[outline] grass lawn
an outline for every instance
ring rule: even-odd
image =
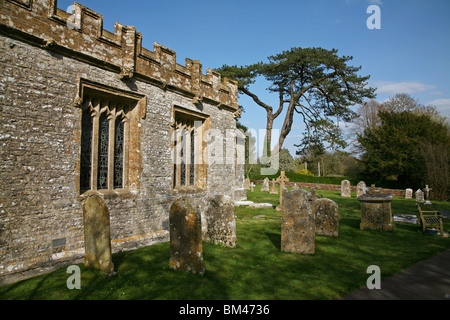
[[[0,287],[0,299],[143,299],[200,300],[204,299],[245,300],[336,299],[366,285],[366,281],[369,276],[366,272],[368,265],[379,265],[382,278],[387,277],[450,248],[450,238],[421,234],[417,225],[395,222],[393,232],[360,231],[360,205],[353,193],[353,198],[341,198],[339,192],[317,190],[316,193],[338,202],[340,213],[339,238],[316,236],[316,252],[313,256],[280,252],[281,213],[273,209],[254,209],[238,206],[235,211],[236,217],[238,245],[232,249],[205,243],[203,254],[206,272],[203,277],[169,269],[169,243],[163,243],[132,251],[112,255],[117,275],[107,276],[95,270],[87,269],[81,264],[81,290],[67,290],[66,282],[69,276],[65,268],[11,285]],[[416,214],[415,200],[407,200],[395,197],[392,203],[393,214]],[[248,192],[248,199],[257,202],[270,202],[278,206],[279,196],[261,192],[259,184],[253,193]],[[450,209],[450,202],[437,202],[432,205],[438,209]],[[444,230],[450,232],[450,222],[445,220]],[[252,219],[258,215],[265,215],[265,219]]]

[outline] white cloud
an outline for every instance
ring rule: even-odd
[[[426,105],[435,106],[439,112],[443,115],[448,116],[450,116],[450,99],[437,99],[426,103]]]
[[[418,81],[408,82],[404,82],[382,81],[376,81],[372,83],[372,86],[375,86],[377,89],[376,93],[383,94],[395,94],[399,93],[414,94],[431,90],[437,87],[433,85],[424,84]]]

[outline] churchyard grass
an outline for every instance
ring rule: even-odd
[[[450,248],[450,239],[434,235],[421,235],[419,225],[394,222],[394,231],[360,231],[360,205],[353,192],[352,198],[342,198],[339,192],[317,190],[316,193],[333,200],[339,205],[339,238],[316,236],[315,255],[305,255],[281,252],[281,212],[269,208],[257,209],[237,207],[235,211],[237,228],[237,248],[230,248],[203,243],[203,255],[206,272],[203,276],[169,270],[170,247],[168,242],[113,255],[116,274],[112,276],[103,275],[100,271],[88,269],[81,265],[81,289],[68,290],[66,283],[69,276],[65,268],[11,285],[0,287],[0,299],[165,299],[181,299],[196,300],[209,299],[240,300],[273,299],[277,300],[304,299],[337,299],[353,291],[366,286],[368,265],[376,265],[380,267],[382,279]],[[393,215],[402,214],[416,215],[415,201],[394,197],[392,204]],[[248,192],[248,199],[257,202],[268,202],[279,205],[279,196],[261,192],[259,184],[253,193]],[[432,207],[439,209],[450,209],[450,202],[435,202]],[[444,230],[450,232],[450,223],[445,219]],[[258,219],[253,217],[264,215]]]

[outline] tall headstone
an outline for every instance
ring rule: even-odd
[[[344,197],[351,197],[351,192],[350,181],[346,180],[343,180],[341,183],[341,196]]]
[[[422,190],[418,189],[415,193],[415,197],[417,202],[423,202],[425,201],[424,196],[424,192]]]
[[[285,188],[287,182],[289,182],[289,178],[286,177],[285,172],[286,171],[281,171],[281,173],[279,177],[278,177],[276,181],[280,184],[280,204],[276,209],[277,211],[281,211],[283,207],[283,191],[282,193],[283,188]]]
[[[269,192],[270,190],[270,186],[269,184],[270,180],[266,177],[263,182],[261,189],[262,192]]]
[[[360,181],[357,185],[356,189],[357,191],[357,197],[361,196],[361,195],[365,194],[366,190],[366,185],[364,181]]]
[[[275,179],[273,179],[271,183],[270,194],[278,194],[278,188],[277,188]]]
[[[315,191],[311,189],[311,192],[299,189],[286,192],[284,192],[282,221],[281,232],[281,251],[306,254],[314,254],[315,250]]]
[[[412,199],[413,191],[411,188],[407,188],[405,191],[405,199]]]
[[[332,200],[325,198],[321,198],[316,200],[315,207],[315,222],[316,234],[324,236],[334,237],[338,237],[339,221],[339,208],[336,202]]]
[[[207,199],[208,204],[205,213],[205,217],[207,228],[206,234],[204,240],[216,244],[221,244],[227,247],[235,248],[237,242],[236,233],[235,211],[230,197],[222,195],[217,195]]]
[[[170,232],[170,268],[181,271],[186,271],[203,275],[205,270],[203,260],[202,238],[201,219],[201,215],[198,207],[194,209],[189,200],[185,198],[181,198],[174,202],[171,206],[169,214]]]
[[[83,204],[84,233],[85,251],[84,263],[86,267],[92,267],[100,270],[106,273],[114,273],[114,265],[112,261],[111,243],[110,236],[110,216],[109,211],[105,202],[99,195],[89,195]]]

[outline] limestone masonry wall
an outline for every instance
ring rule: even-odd
[[[55,0],[0,0],[0,264],[0,276],[47,264],[84,257],[84,234],[82,204],[85,197],[80,191],[81,107],[83,95],[95,86],[103,95],[112,92],[125,101],[136,99],[138,111],[130,116],[130,169],[130,186],[119,191],[97,192],[104,198],[110,212],[112,248],[114,253],[169,240],[169,207],[182,193],[205,209],[205,198],[221,194],[233,200],[235,183],[244,179],[237,178],[236,165],[231,162],[204,165],[201,170],[206,172],[203,188],[173,189],[172,174],[171,134],[173,126],[173,110],[175,106],[192,113],[205,116],[205,128],[223,132],[236,129],[237,85],[232,80],[223,79],[209,68],[204,76],[199,61],[187,59],[185,67],[176,63],[175,52],[156,43],[152,51],[141,47],[142,37],[134,28],[117,23],[113,34],[103,30],[101,15],[75,2],[75,17],[57,8]],[[209,137],[206,131],[202,144],[207,144]]]

